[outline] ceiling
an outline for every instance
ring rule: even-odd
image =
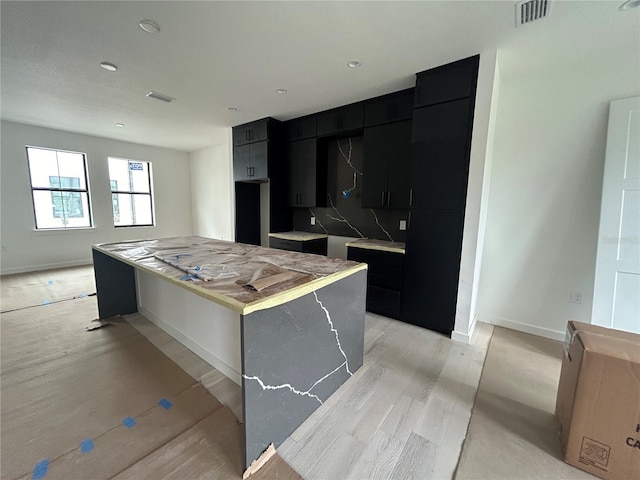
[[[227,141],[228,127],[268,116],[284,120],[413,86],[415,73],[487,50],[498,49],[501,77],[505,80],[527,75],[538,75],[560,68],[605,68],[613,59],[640,62],[640,8],[624,12],[617,9],[623,1],[553,1],[550,16],[531,24],[515,28],[515,1],[448,1],[332,2],[219,2],[145,1],[1,2],[1,116],[5,120],[186,151],[193,151]],[[137,25],[141,19],[151,19],[162,27],[155,36],[145,32]],[[164,103],[144,96],[152,90],[177,98],[173,103]],[[107,72],[98,66],[103,60],[119,66],[117,72]],[[361,67],[353,70],[345,65],[352,60],[363,62]],[[286,96],[274,93],[278,88],[288,89]]]

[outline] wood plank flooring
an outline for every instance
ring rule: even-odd
[[[434,332],[376,315],[367,313],[365,333],[365,358],[363,367],[331,397],[277,449],[282,458],[306,479],[407,479],[452,478],[466,433],[492,329],[490,325],[478,324],[471,346],[460,344]],[[241,388],[139,314],[125,316],[127,320],[153,344],[203,385],[238,418],[242,419]],[[47,280],[40,274],[39,281]]]

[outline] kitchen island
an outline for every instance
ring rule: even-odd
[[[243,394],[243,421],[245,433],[245,468],[272,443],[278,446],[341,385],[362,366],[363,356],[366,283],[366,264],[199,237],[180,237],[95,245],[93,255],[100,318],[106,319],[116,315],[140,312],[241,385]]]

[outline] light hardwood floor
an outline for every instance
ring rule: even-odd
[[[490,325],[478,324],[471,345],[460,344],[433,332],[374,314],[366,314],[364,366],[296,430],[278,449],[281,456],[306,479],[444,479],[453,477],[467,429],[492,329]],[[206,387],[223,404],[231,408],[238,419],[242,419],[241,388],[235,384],[142,316],[136,313],[125,318],[162,351]]]
[[[444,479],[453,477],[466,433],[492,330],[491,326],[479,323],[470,345],[460,344],[431,331],[373,314],[366,314],[364,365],[278,448],[280,455],[306,479]],[[223,404],[229,407],[237,418],[242,419],[241,388],[141,315],[126,315],[127,320],[165,354],[201,383]],[[43,281],[42,274],[33,274],[38,283]],[[53,273],[47,273],[46,278],[52,278]]]

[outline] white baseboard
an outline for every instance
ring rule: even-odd
[[[475,330],[477,322],[477,316],[475,316],[472,321],[471,325],[468,332],[459,332],[454,330],[451,335],[452,340],[466,344],[471,344],[471,339]]]
[[[187,337],[167,323],[158,318],[157,316],[142,306],[139,306],[139,313],[188,348],[205,361],[214,367],[237,384],[241,386],[241,373],[237,371],[220,359],[205,349],[193,340]]]
[[[483,315],[478,319],[482,322],[515,330],[559,341],[564,341],[565,335],[565,331],[558,331],[546,328],[510,320],[499,317],[488,315]]]
[[[6,268],[0,269],[0,275],[6,275],[18,273],[24,273],[36,271],[49,270],[53,269],[70,267],[92,265],[92,259],[85,259],[83,260],[78,260],[65,262],[37,265],[33,265],[20,267]]]

